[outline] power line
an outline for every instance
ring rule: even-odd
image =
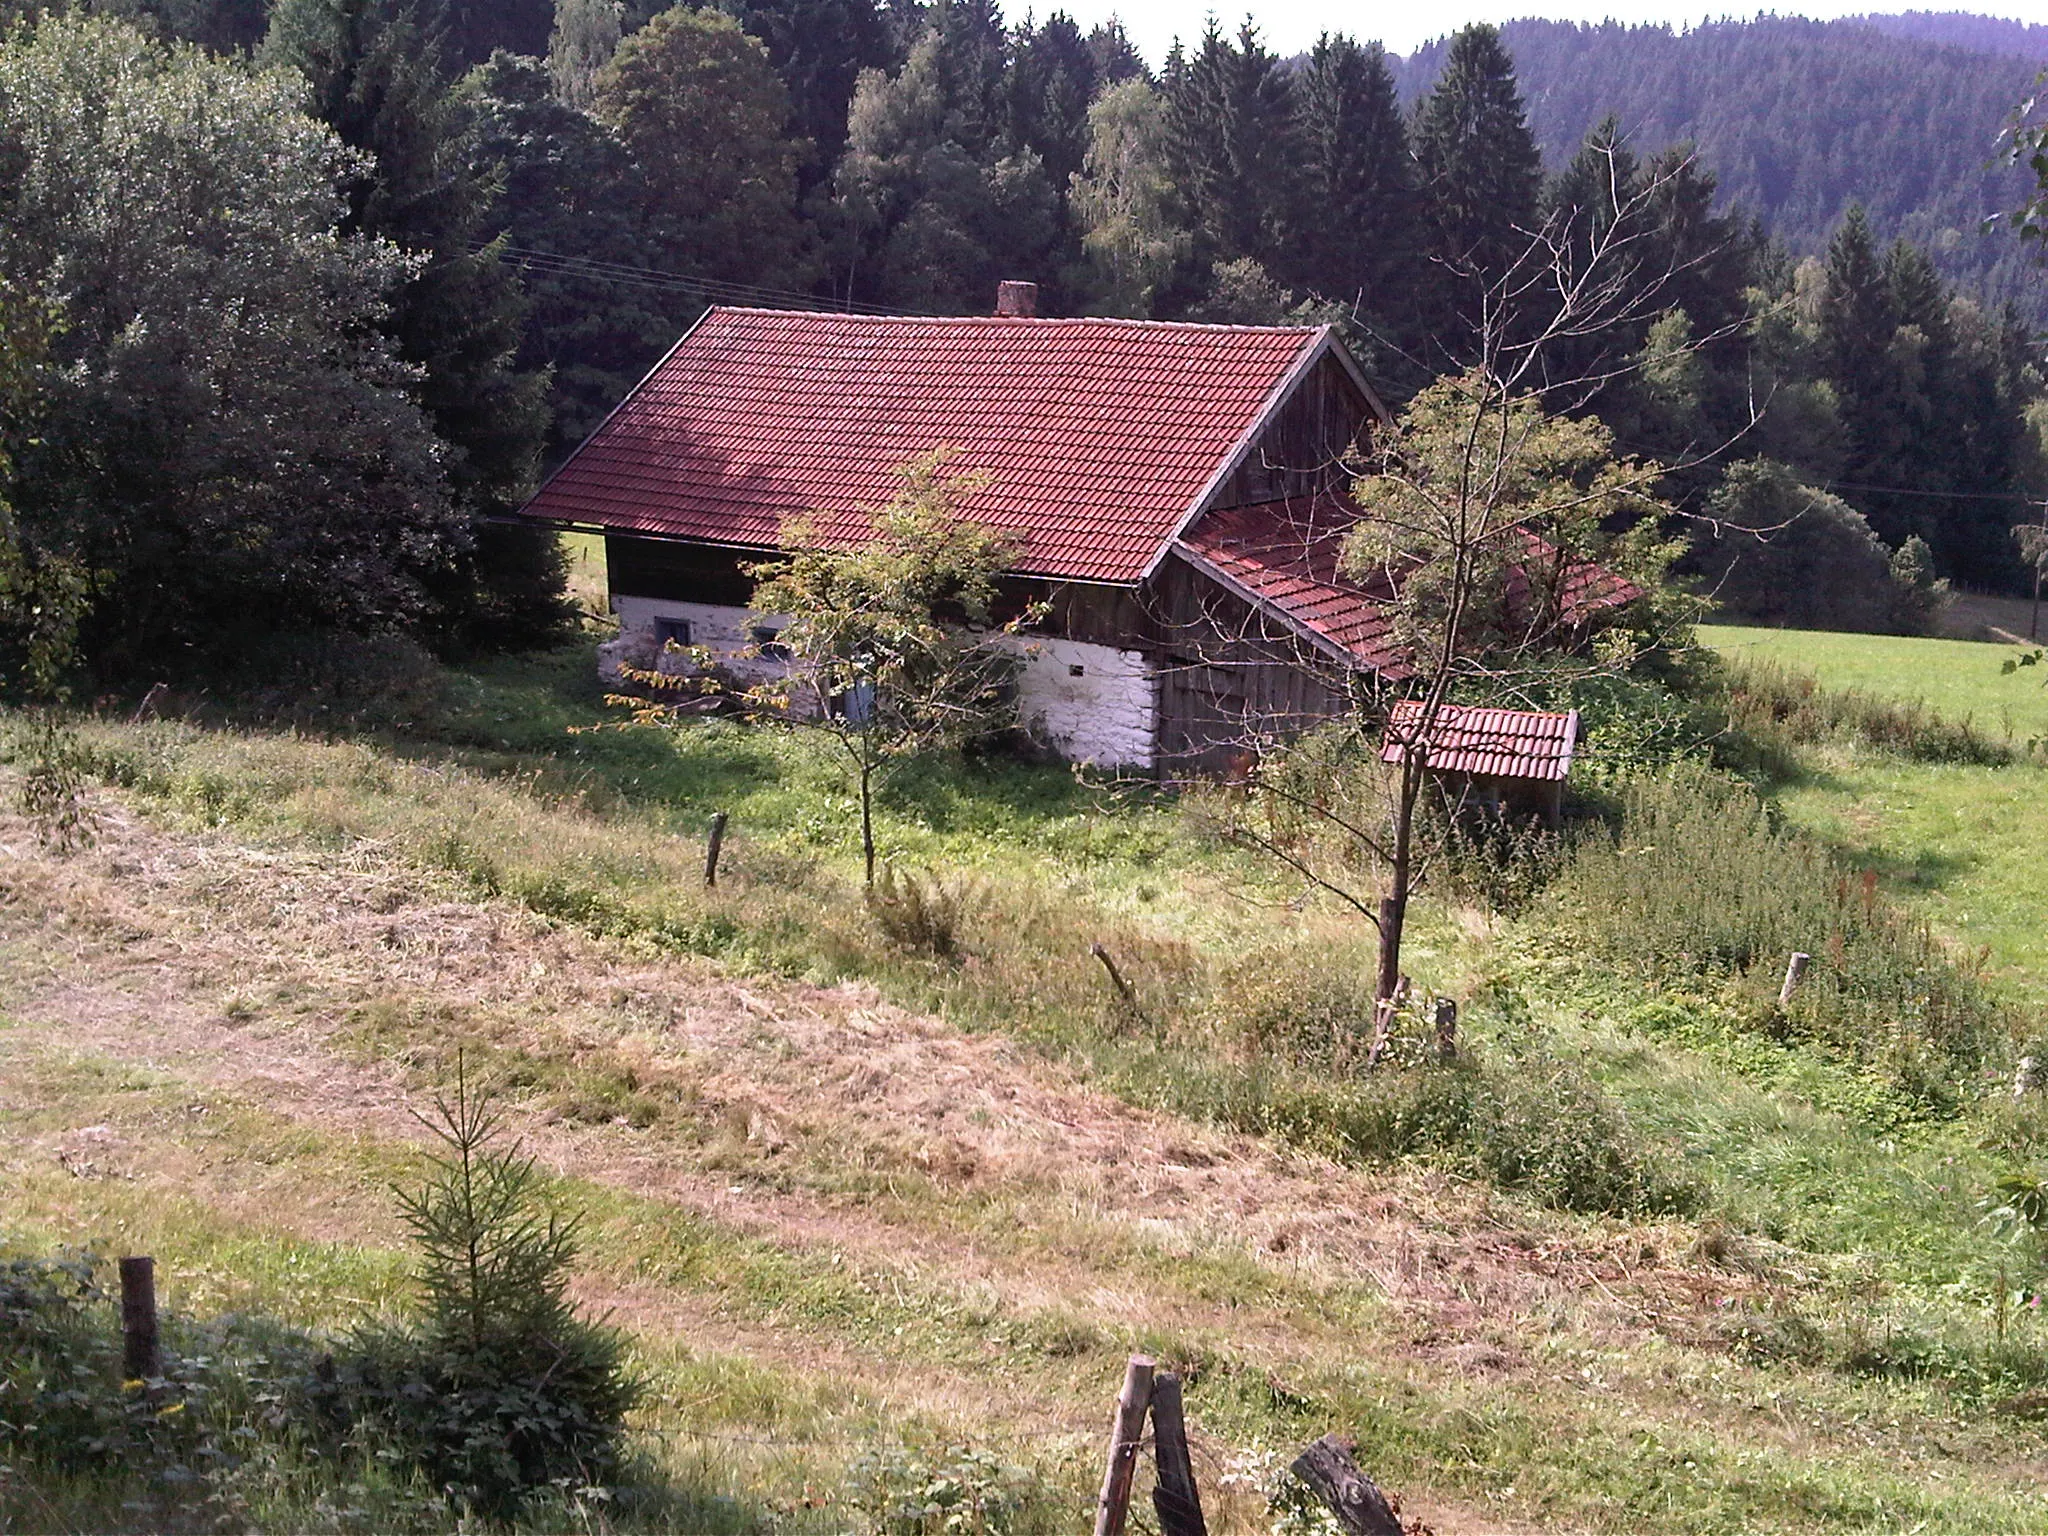
[[[692,292],[710,300],[757,307],[795,308],[869,314],[905,316],[915,312],[886,306],[834,301],[804,292],[698,277],[686,274],[522,247],[472,241],[469,248],[478,253],[493,249],[516,266],[548,275],[632,287]]]
[[[2038,505],[2043,498],[2019,492],[1978,492],[1930,490],[1842,481],[1830,481],[1822,488],[1830,492],[1838,490],[1948,500],[1990,500],[2016,502],[2028,505]]]

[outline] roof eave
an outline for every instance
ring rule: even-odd
[[[1170,552],[1262,613],[1277,617],[1293,632],[1349,671],[1362,671],[1385,675],[1381,668],[1317,631],[1233,576],[1228,571],[1183,542],[1176,540],[1169,548]]]

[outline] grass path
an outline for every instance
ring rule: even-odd
[[[1338,1426],[1364,1435],[1383,1474],[1438,1531],[1587,1530],[1891,1529],[1937,1518],[1950,1530],[2046,1529],[2033,1444],[1912,1384],[1857,1381],[1730,1359],[1713,1328],[1731,1306],[1772,1305],[1780,1281],[1693,1255],[1694,1230],[1563,1218],[1418,1170],[1365,1174],[1120,1104],[1017,1045],[883,1005],[865,990],[759,982],[581,934],[360,845],[337,853],[162,830],[113,802],[100,844],[66,861],[43,854],[18,820],[0,824],[0,1161],[9,1225],[31,1240],[147,1243],[157,1250],[173,1306],[272,1306],[327,1324],[394,1302],[402,1279],[387,1185],[412,1167],[421,1133],[409,1110],[446,1081],[455,1047],[514,1085],[517,1128],[590,1216],[582,1294],[618,1311],[658,1389],[644,1427],[665,1440],[671,1465],[763,1507],[809,1481],[830,1487],[854,1445],[970,1437],[1031,1466],[1081,1518],[1104,1404],[1126,1351],[1141,1346],[1189,1367],[1206,1482],[1251,1447],[1286,1447]],[[1216,1529],[1253,1529],[1256,1510],[1224,1502]]]

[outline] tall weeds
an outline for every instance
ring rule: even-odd
[[[1892,700],[1854,689],[1829,689],[1813,677],[1768,661],[1725,661],[1721,688],[1730,728],[1767,749],[1849,742],[1916,761],[2001,766],[2020,760],[2025,749],[2009,739],[1993,738],[1968,720],[1950,720],[1920,700]]]
[[[1815,1040],[1888,1070],[1923,1096],[1941,1098],[1954,1072],[1996,1055],[2011,1039],[2012,1021],[1975,964],[1945,948],[1924,922],[1881,897],[1874,872],[1848,869],[1818,841],[1775,823],[1767,807],[1746,789],[1699,771],[1631,781],[1621,792],[1620,830],[1589,837],[1552,894],[1553,913],[1582,944],[1611,960],[1642,970],[1721,975],[1739,984],[1760,1027]],[[1775,1005],[1779,979],[1794,950],[1813,956],[1804,981],[1786,1010]]]

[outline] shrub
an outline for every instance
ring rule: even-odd
[[[1362,1064],[1375,1028],[1375,977],[1370,963],[1360,953],[1331,946],[1306,947],[1295,945],[1258,948],[1227,968],[1214,991],[1208,1012],[1208,1027],[1238,1057],[1316,1068]]]
[[[1789,466],[1762,459],[1731,465],[1708,503],[1703,535],[1685,562],[1729,616],[1752,622],[1815,629],[1923,633],[1946,591],[1936,589],[1924,558],[1926,548],[1889,553],[1860,512],[1827,492],[1799,483]]]
[[[94,841],[99,821],[85,794],[92,760],[73,732],[60,726],[53,717],[43,716],[28,723],[21,731],[22,740],[14,755],[23,767],[18,794],[21,812],[31,823],[41,844],[54,852],[69,853]]]
[[[642,1390],[625,1368],[623,1338],[614,1330],[578,1317],[567,1297],[568,1271],[576,1252],[575,1223],[547,1209],[537,1166],[515,1148],[496,1148],[501,1127],[491,1094],[472,1091],[459,1061],[456,1096],[436,1103],[436,1117],[427,1122],[445,1147],[421,1190],[400,1196],[406,1222],[422,1257],[420,1284],[426,1317],[412,1328],[363,1330],[324,1398],[330,1418],[345,1428],[359,1420],[388,1442],[393,1457],[416,1469],[459,1506],[495,1522],[510,1522],[538,1489],[604,1484],[620,1469],[624,1419]]]
[[[1724,662],[1719,683],[1729,726],[1763,745],[1807,745],[1836,741],[1848,741],[1918,761],[2000,766],[2013,762],[2019,754],[2010,743],[1988,737],[1967,721],[1950,721],[1919,701],[1886,700],[1860,691],[1825,689],[1815,678],[1768,662]]]

